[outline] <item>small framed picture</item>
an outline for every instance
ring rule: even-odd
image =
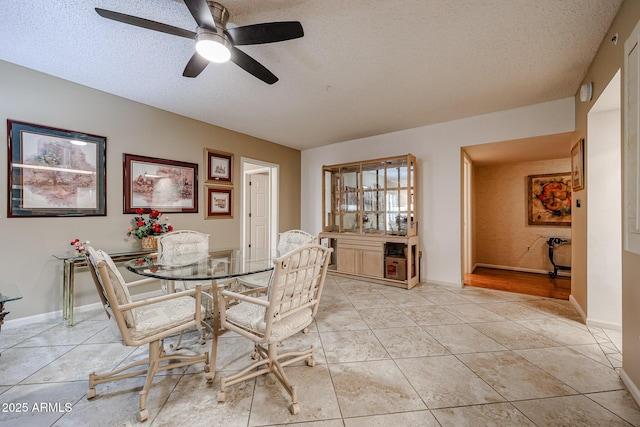
[[[233,201],[232,197],[233,189],[224,187],[206,186],[207,196],[207,210],[206,219],[214,219],[233,218],[232,211]]]
[[[205,149],[205,160],[207,167],[207,177],[206,182],[210,183],[227,184],[232,184],[233,170],[233,154],[209,149]]]
[[[571,178],[573,191],[576,191],[584,189],[584,170],[583,172],[584,164],[584,138],[582,138],[572,147],[571,152]]]

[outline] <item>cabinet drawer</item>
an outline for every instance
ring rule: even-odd
[[[345,249],[362,250],[373,251],[378,250],[382,252],[384,249],[384,242],[373,241],[357,240],[347,240],[339,239],[336,246],[340,249]]]

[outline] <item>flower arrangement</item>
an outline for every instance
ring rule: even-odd
[[[162,220],[160,219],[164,214],[156,210],[152,210],[146,219],[143,215],[143,209],[139,208],[136,211],[136,216],[132,219],[133,227],[128,228],[127,236],[135,235],[139,239],[143,239],[144,237],[151,236],[160,235],[173,230],[173,227],[168,223],[161,221],[167,221],[170,219],[166,217]]]
[[[70,242],[70,245],[74,246],[75,252],[77,256],[83,255],[85,251],[85,246],[91,242],[89,241],[82,242],[77,238]]]

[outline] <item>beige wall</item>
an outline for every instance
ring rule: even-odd
[[[521,162],[496,165],[474,166],[473,193],[474,204],[473,223],[475,250],[475,263],[526,271],[543,272],[553,270],[549,260],[546,242],[549,237],[571,238],[571,228],[564,226],[528,226],[527,200],[528,196],[528,175],[569,172],[571,167],[569,158],[552,160]],[[559,249],[553,260],[560,265],[570,265],[570,258],[564,249]]]
[[[587,114],[614,75],[624,64],[624,43],[640,18],[640,0],[625,0],[602,44],[583,81],[595,83],[593,101],[582,103],[576,96],[576,131],[574,137],[575,142],[582,137],[586,137],[585,152],[589,150],[589,137],[587,133]],[[622,299],[623,361],[623,374],[635,385],[636,399],[640,399],[637,388],[640,384],[640,302],[640,256],[627,252],[623,250],[622,270]],[[587,314],[587,282],[586,278],[587,264],[587,222],[588,204],[586,189],[575,194],[583,201],[585,209],[574,211],[572,231],[573,245],[572,288],[572,296]],[[617,33],[619,42],[615,45],[609,41]],[[590,173],[586,164],[585,173]]]
[[[280,165],[280,204],[279,229],[300,228],[300,151],[190,119],[0,61],[0,133],[6,135],[6,118],[103,136],[107,137],[107,216],[70,218],[7,218],[6,208],[0,209],[0,261],[3,281],[17,285],[25,298],[10,305],[10,319],[60,310],[62,298],[62,264],[51,256],[70,251],[70,241],[76,238],[91,241],[92,245],[109,250],[139,248],[139,241],[125,236],[132,214],[123,215],[122,154],[127,153],[199,163],[199,212],[192,214],[169,214],[170,221],[176,229],[191,229],[212,234],[211,245],[215,248],[239,246],[241,229],[240,212],[240,157],[247,157]],[[204,187],[205,171],[203,163],[205,147],[234,153],[234,219],[205,220]],[[84,271],[76,279],[76,306],[98,301],[88,274]],[[7,202],[7,169],[0,176],[0,201]],[[7,149],[0,150],[0,164],[7,165]]]

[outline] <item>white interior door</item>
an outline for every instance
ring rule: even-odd
[[[250,224],[250,235],[249,244],[251,248],[265,248],[269,245],[270,222],[270,205],[269,182],[269,175],[266,173],[257,173],[248,175],[249,184],[250,202],[248,208],[248,213]]]

